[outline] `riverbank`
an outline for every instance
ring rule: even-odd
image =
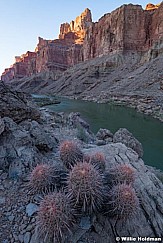
[[[124,106],[129,107],[134,109],[138,112],[144,113],[146,115],[152,116],[152,117],[157,119],[163,122],[163,98],[161,97],[153,98],[155,97],[149,96],[145,97],[137,95],[119,96],[121,95],[109,95],[105,92],[101,92],[103,93],[99,97],[95,98],[91,97],[84,97],[83,100],[93,101],[99,103],[113,103],[116,105]]]
[[[161,96],[156,97],[150,96],[144,96],[134,94],[136,95],[115,95],[105,91],[102,91],[100,95],[95,97],[90,95],[84,96],[63,96],[70,99],[89,101],[90,101],[103,104],[116,104],[114,105],[129,107],[135,109],[136,111],[144,114],[159,120],[159,121],[163,122],[163,97]]]

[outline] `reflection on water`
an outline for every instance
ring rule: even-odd
[[[107,104],[99,104],[95,103],[76,100],[70,100],[63,98],[60,104],[47,106],[54,111],[61,112],[80,112],[83,118],[87,120],[93,132],[95,133],[101,128],[106,128],[110,130],[114,133],[116,131],[120,128],[126,128],[142,143],[144,151],[144,156],[143,158],[146,164],[154,166],[163,170],[163,123],[155,119],[149,117],[145,115],[138,113],[133,109],[118,106]]]

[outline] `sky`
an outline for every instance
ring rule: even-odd
[[[28,51],[34,51],[38,41],[39,36],[45,39],[57,39],[59,32],[60,24],[66,22],[70,23],[72,19],[73,20],[85,10],[85,8],[89,8],[92,13],[93,21],[96,22],[101,17],[105,14],[110,12],[122,5],[130,3],[135,4],[139,4],[145,7],[148,1],[142,0],[129,0],[131,1],[123,0],[116,1],[102,0],[0,0],[0,76],[6,67],[7,68],[14,63],[14,58]],[[155,4],[159,3],[159,1],[152,0],[152,3]]]

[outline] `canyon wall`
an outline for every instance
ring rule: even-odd
[[[149,50],[156,42],[160,41],[163,36],[163,4],[160,5],[160,7],[153,9],[149,11],[143,10],[141,6],[137,5],[127,4],[129,5],[124,5],[114,11],[110,14],[104,15],[97,23],[92,23],[91,27],[87,30],[83,46],[84,60],[87,60],[91,58],[98,57],[122,51],[145,52]]]
[[[59,38],[54,40],[46,40],[40,37],[38,39],[38,43],[35,52],[28,52],[24,54],[19,57],[15,57],[15,63],[9,68],[5,69],[1,77],[2,81],[7,81],[20,78],[34,74],[47,71],[65,71],[69,67],[82,61],[83,61],[83,56],[82,52],[83,40],[84,40],[86,31],[88,27],[92,22],[92,18],[91,13],[89,9],[85,9],[85,11],[73,21],[72,20],[70,24],[68,23],[61,24]]]
[[[143,56],[144,55],[149,60],[151,56],[153,58],[163,52],[163,2],[159,5],[147,5],[146,10],[145,10],[139,5],[127,4],[129,5],[124,5],[115,10],[111,13],[105,14],[97,23],[92,22],[92,18],[90,10],[86,8],[83,13],[70,23],[61,24],[59,38],[55,40],[45,40],[39,37],[39,42],[34,52],[28,52],[20,57],[16,57],[16,61],[11,67],[5,70],[1,77],[3,81],[8,81],[14,78],[20,78],[46,71],[62,72],[73,65],[96,57],[100,57],[106,55],[111,55],[128,52],[131,54],[138,53]]]
[[[25,76],[30,76],[36,72],[36,52],[33,52],[27,51],[27,53],[20,56],[16,56],[15,59],[15,63],[9,68],[5,69],[5,70],[2,74],[1,79],[4,81],[9,81],[13,79],[19,79],[24,77]]]

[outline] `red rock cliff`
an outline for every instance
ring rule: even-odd
[[[59,38],[55,40],[45,40],[39,37],[39,41],[35,53],[29,52],[17,59],[12,68],[6,69],[2,76],[2,79],[7,81],[14,77],[19,78],[41,72],[46,71],[64,71],[69,67],[80,62],[105,55],[128,52],[133,53],[138,53],[142,55],[146,54],[155,57],[160,53],[162,53],[163,45],[163,3],[151,10],[143,10],[140,5],[124,5],[112,12],[105,15],[97,22],[93,24],[90,10],[86,9],[83,13],[70,23],[61,24]]]
[[[73,21],[72,20],[70,24],[67,23],[61,24],[60,30],[59,39],[70,39],[72,38],[76,44],[82,44],[85,37],[86,30],[87,30],[90,25],[91,25],[92,21],[91,11],[87,8],[86,8],[84,12]]]
[[[84,60],[121,51],[148,51],[156,41],[163,36],[163,4],[156,10],[152,12],[143,10],[141,6],[129,4],[130,5],[124,5],[114,11],[110,14],[104,15],[97,23],[93,23],[87,31],[86,34],[83,47],[84,56]]]

